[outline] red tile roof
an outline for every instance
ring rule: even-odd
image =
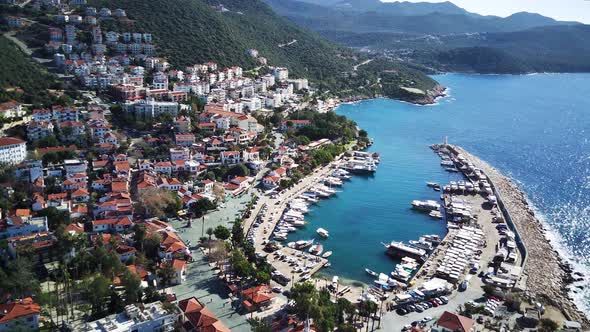
[[[1,137],[0,140],[0,146],[4,146],[13,145],[19,144],[26,143],[25,141],[18,138],[10,137]]]
[[[18,302],[2,304],[0,304],[0,324],[4,324],[22,317],[33,315],[37,315],[40,313],[41,309],[39,305],[33,302],[32,298],[25,298]]]
[[[441,327],[454,331],[463,332],[467,332],[471,330],[475,322],[471,319],[460,315],[445,311],[442,315],[438,320],[436,324]]]

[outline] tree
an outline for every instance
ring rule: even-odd
[[[137,210],[147,216],[154,216],[159,218],[165,216],[166,212],[176,209],[178,203],[174,196],[175,194],[162,188],[150,188],[142,191],[139,195],[139,203],[137,206]]]
[[[87,285],[82,289],[85,289],[85,296],[88,302],[90,303],[93,317],[101,317],[105,312],[105,300],[110,294],[110,281],[101,275],[97,275],[90,281],[86,281]]]
[[[136,248],[143,252],[143,244],[146,238],[146,229],[144,224],[135,224],[133,230],[134,230],[134,234],[133,238],[135,243]]]
[[[216,238],[220,240],[224,241],[230,238],[231,234],[229,230],[225,227],[221,225],[218,225],[213,232]]]
[[[68,211],[63,210],[61,211],[56,208],[52,206],[53,207],[48,207],[38,212],[38,216],[47,217],[48,224],[49,230],[54,230],[60,225],[70,225],[70,215]]]
[[[174,278],[175,278],[176,272],[173,267],[171,261],[166,261],[162,263],[160,268],[157,273],[161,283],[163,287],[169,286]]]
[[[248,323],[250,324],[252,332],[272,332],[272,328],[268,323],[266,320],[255,318],[250,318],[252,319],[248,319]]]
[[[539,332],[550,332],[557,331],[558,327],[558,326],[557,322],[547,318],[544,318],[540,320]]]
[[[212,202],[208,199],[204,198],[190,205],[189,209],[195,218],[199,218],[203,216],[207,211],[212,210],[216,208],[216,204]]]
[[[241,220],[237,219],[233,224],[232,227],[231,236],[233,245],[237,247],[242,245],[244,238],[243,228]]]
[[[125,300],[126,304],[131,304],[136,303],[141,301],[142,295],[141,279],[139,277],[128,270],[126,270],[123,274],[121,278],[121,282],[125,289]]]
[[[153,233],[148,236],[144,242],[144,249],[146,257],[151,259],[155,259],[158,255],[158,253],[162,239],[162,237],[157,233]]]
[[[238,165],[231,166],[226,173],[225,172],[224,178],[240,176],[248,176],[250,173],[249,169],[244,165],[242,164],[236,164]]]
[[[211,240],[212,235],[214,235],[214,229],[210,227],[206,230],[206,234],[207,234],[209,238],[209,243]]]

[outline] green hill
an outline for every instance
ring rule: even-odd
[[[239,65],[249,68],[255,65],[253,60],[245,55],[246,50],[252,48],[259,50],[261,56],[266,57],[272,65],[288,66],[293,74],[318,78],[347,70],[352,66],[353,61],[350,57],[350,52],[335,46],[314,33],[310,33],[279,17],[264,3],[257,1],[238,1],[234,0],[224,1],[223,5],[230,11],[222,12],[216,10],[211,6],[219,4],[214,1],[188,0],[92,0],[91,4],[98,7],[122,8],[126,10],[128,17],[133,20],[133,27],[127,29],[154,33],[159,53],[169,58],[174,65],[181,66],[208,61],[216,61],[224,66]],[[298,41],[288,46],[278,47],[294,40]]]
[[[226,0],[222,2],[210,0],[90,0],[89,4],[96,7],[123,8],[133,24],[112,24],[102,30],[115,29],[130,31],[149,32],[153,34],[159,54],[168,58],[172,64],[179,67],[201,62],[215,61],[223,66],[240,65],[247,69],[255,67],[254,60],[245,54],[246,49],[253,48],[259,50],[259,55],[268,59],[270,65],[288,67],[293,77],[306,77],[313,81],[321,92],[330,92],[341,96],[360,95],[370,96],[381,93],[367,84],[367,80],[376,80],[382,72],[363,67],[353,73],[353,66],[364,60],[363,56],[347,48],[337,46],[317,34],[306,30],[275,14],[268,5],[258,0]],[[411,70],[393,62],[385,62],[416,84],[421,90],[431,90],[437,83],[420,72]],[[387,96],[412,101],[422,101],[419,97],[396,94],[393,89]],[[215,6],[222,4],[226,10],[220,12]],[[392,79],[391,84],[403,84]]]
[[[47,90],[55,83],[55,77],[47,72],[44,67],[34,62],[11,41],[4,36],[0,36],[0,89],[0,101],[4,101],[14,99],[27,103],[47,104],[51,101]]]

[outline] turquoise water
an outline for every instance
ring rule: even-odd
[[[313,238],[316,228],[322,227],[330,231],[330,238],[324,241],[325,250],[333,250],[332,267],[325,273],[367,282],[372,281],[364,272],[365,266],[377,272],[390,273],[395,262],[385,255],[381,242],[416,239],[421,235],[433,233],[444,234],[445,228],[442,222],[412,211],[409,207],[412,199],[433,199],[440,195],[425,186],[428,181],[447,182],[453,177],[439,166],[439,159],[427,146],[441,142],[446,135],[450,143],[461,145],[515,179],[526,192],[539,213],[553,229],[561,250],[581,268],[588,268],[590,253],[590,143],[588,139],[590,127],[590,74],[545,74],[522,76],[498,76],[449,74],[434,77],[450,89],[450,95],[432,106],[418,106],[386,99],[378,99],[340,106],[337,112],[353,119],[376,141],[371,150],[381,152],[382,163],[374,177],[355,177],[343,187],[337,197],[323,201],[312,212],[307,219],[311,222],[304,231],[297,232],[291,239]]]

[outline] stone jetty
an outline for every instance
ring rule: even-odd
[[[585,314],[579,310],[569,295],[567,287],[573,280],[571,267],[559,255],[545,236],[545,231],[541,222],[537,219],[528,203],[526,196],[517,186],[514,182],[484,161],[458,146],[446,145],[447,150],[457,156],[463,156],[484,172],[490,180],[516,227],[526,248],[527,256],[524,268],[524,275],[526,288],[525,293],[528,298],[550,304],[559,309],[568,319],[578,321],[586,327],[590,326],[590,322]]]

